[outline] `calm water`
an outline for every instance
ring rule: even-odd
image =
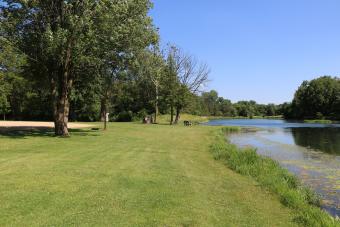
[[[309,186],[319,193],[322,199],[322,205],[330,214],[340,216],[340,124],[310,124],[280,120],[252,119],[234,119],[230,120],[213,120],[206,124],[211,125],[226,125],[230,126],[253,127],[260,128],[256,131],[231,134],[229,138],[231,142],[242,147],[247,146],[251,146],[256,147],[259,154],[268,156],[280,162],[280,164],[295,174],[301,179],[303,183]]]

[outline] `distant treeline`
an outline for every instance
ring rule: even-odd
[[[247,117],[251,118],[255,116],[281,116],[287,119],[294,119],[298,120],[311,119],[321,119],[340,120],[340,80],[338,77],[325,76],[309,81],[304,81],[297,90],[292,101],[277,105],[275,104],[269,104],[265,105],[256,103],[255,101],[240,101],[236,103],[231,103],[231,101],[218,96],[217,91],[204,92],[201,96],[197,96],[195,100],[194,105],[189,111],[194,114],[216,116],[237,117],[235,116]]]
[[[283,115],[283,105],[267,104],[259,104],[252,100],[250,101],[241,101],[233,103],[229,100],[222,97],[219,97],[217,91],[212,90],[208,92],[204,92],[200,95],[193,98],[191,105],[189,105],[186,111],[192,114],[199,115],[209,116],[226,117],[246,117],[251,118],[257,116],[257,117],[274,116]]]

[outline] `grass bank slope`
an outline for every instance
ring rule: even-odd
[[[191,127],[159,125],[144,125],[133,123],[111,123],[107,132],[79,130],[72,133],[72,137],[67,139],[57,138],[47,133],[14,133],[0,136],[0,226],[154,226],[294,226],[292,211],[281,204],[278,198],[260,187],[257,183],[248,177],[239,175],[213,159],[209,149],[215,137],[216,127],[195,126]]]
[[[311,190],[303,186],[295,176],[279,165],[279,163],[269,158],[261,156],[256,153],[256,149],[250,148],[241,149],[234,145],[227,142],[225,137],[227,133],[237,130],[237,128],[223,128],[218,132],[216,130],[216,137],[211,148],[213,155],[216,160],[221,160],[230,168],[243,175],[249,176],[255,179],[263,187],[268,189],[278,195],[282,204],[296,211],[294,220],[302,226],[325,227],[340,226],[340,222],[319,208],[320,202],[318,196]]]

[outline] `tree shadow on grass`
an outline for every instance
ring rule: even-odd
[[[19,126],[21,127],[0,127],[0,138],[2,137],[14,139],[25,139],[35,137],[50,137],[50,138],[54,137],[58,138],[58,136],[55,136],[53,128],[45,127],[25,127]],[[91,129],[69,129],[71,136],[99,136],[98,131],[99,133],[99,129],[95,128]]]

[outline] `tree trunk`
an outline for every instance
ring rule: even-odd
[[[70,108],[69,99],[69,90],[71,89],[73,80],[66,80],[67,76],[67,72],[64,73],[64,78],[59,85],[59,92],[57,92],[57,84],[52,79],[52,92],[54,108],[54,117],[55,131],[55,135],[59,136],[68,137],[69,135],[68,127],[69,113],[69,106]]]
[[[106,108],[105,111],[104,116],[105,114],[104,121],[104,130],[107,130],[107,119],[106,114],[107,116]]]
[[[6,114],[4,112],[3,116],[3,120],[6,121]]]
[[[170,114],[170,125],[174,124],[173,123],[173,119],[174,111],[173,104],[171,104],[170,109],[171,109]]]
[[[68,125],[67,127],[68,122],[69,112],[69,101],[67,95],[61,95],[59,98],[57,105],[55,119],[55,135],[60,136],[67,137],[69,136]]]
[[[180,118],[180,114],[181,108],[177,107],[176,110],[176,115],[175,119],[174,124],[178,124]]]
[[[156,102],[155,109],[154,119],[153,123],[156,124],[157,124],[157,117],[159,112],[158,108],[158,104]]]
[[[156,93],[155,108],[154,123],[157,123],[157,117],[159,113],[158,102],[159,97],[158,96],[158,88],[156,85]]]
[[[108,100],[105,96],[103,99],[102,97],[101,104],[101,119],[103,123],[104,121],[104,130],[107,130],[107,110],[108,112],[107,104],[107,100]]]
[[[59,136],[68,137],[69,135],[68,127],[69,113],[69,106],[70,108],[69,100],[69,96],[73,83],[71,72],[71,52],[73,44],[72,36],[68,43],[68,47],[66,53],[65,60],[62,66],[59,70],[58,75],[58,81],[53,75],[52,77],[51,84],[53,101],[54,109],[54,115],[55,135]]]
[[[101,99],[101,110],[100,117],[102,122],[104,122],[104,130],[107,130],[107,118],[109,102],[111,96],[110,85],[106,90]]]
[[[105,122],[106,118],[107,108],[107,100],[106,98],[102,98],[101,101],[101,107],[100,120],[103,122]]]

